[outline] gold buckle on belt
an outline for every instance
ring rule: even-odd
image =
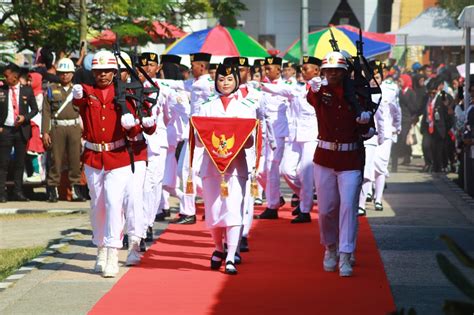
[[[104,144],[100,144],[101,151],[108,151],[108,148],[109,144],[107,143],[102,143]]]
[[[339,151],[340,145],[339,143],[333,142],[332,142],[330,147],[332,151]]]

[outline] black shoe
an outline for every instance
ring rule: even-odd
[[[372,202],[373,201],[373,197],[371,193],[368,193],[366,197],[366,202]]]
[[[293,194],[291,198],[291,205],[292,207],[296,207],[300,205],[299,204],[300,200],[298,195],[294,194]]]
[[[205,217],[206,217],[204,213],[202,216],[202,221],[205,221]]]
[[[53,186],[47,186],[46,189],[48,197],[48,202],[54,203],[58,202],[58,196],[57,187]]]
[[[83,202],[81,201],[86,201],[86,199],[82,194],[82,189],[80,185],[73,185],[72,190],[72,201]]]
[[[123,247],[124,249],[128,249],[129,245],[128,236],[128,234],[125,234],[123,240]]]
[[[153,229],[152,227],[148,227],[146,233],[146,237],[145,241],[148,242],[153,242]]]
[[[155,216],[155,220],[153,221],[158,222],[165,221],[166,215],[163,211],[162,213],[160,213]]]
[[[239,253],[237,252],[236,251],[234,258],[234,262],[237,266],[238,265],[242,263],[242,259]]]
[[[177,224],[195,224],[196,222],[196,216],[194,215],[180,215],[180,217],[179,218],[175,220],[170,222],[170,223]]]
[[[265,211],[258,215],[255,215],[254,218],[257,219],[278,219],[278,211],[275,209],[266,208]]]
[[[258,205],[258,206],[263,204],[263,200],[260,198],[255,198],[254,203],[254,205]]]
[[[146,252],[147,250],[147,246],[144,238],[141,238],[140,243],[140,252]]]
[[[31,201],[22,193],[24,192],[16,192],[18,193],[13,193],[12,198],[13,201],[20,201],[24,202]]]
[[[8,201],[6,197],[2,195],[1,197],[0,195],[0,203],[6,203]]]
[[[358,208],[358,212],[357,216],[366,216],[366,210],[364,208],[360,207]]]
[[[282,197],[284,196],[280,196],[279,203],[280,201],[279,206],[282,207],[284,206],[286,202],[284,198]]]
[[[379,202],[375,202],[375,211],[383,211],[383,204]]]
[[[237,270],[234,263],[230,261],[227,261],[226,264],[225,269],[225,273],[231,275],[235,275],[237,274]]]
[[[211,258],[210,266],[212,270],[218,270],[221,266],[224,259],[224,253],[216,250],[217,251],[214,251],[211,257]],[[212,258],[215,257],[222,259],[220,260],[213,260]]]
[[[242,237],[241,240],[239,248],[240,252],[249,252],[248,239],[247,237]]]
[[[314,194],[313,197],[313,201],[317,201],[317,194]]]
[[[162,213],[164,213],[165,217],[170,217],[171,213],[170,209],[164,209],[163,208]]]
[[[311,218],[309,213],[299,213],[298,216],[291,221],[292,224],[305,223],[309,223],[311,222]]]
[[[300,208],[298,205],[292,212],[293,217],[294,216],[297,216],[301,213]]]

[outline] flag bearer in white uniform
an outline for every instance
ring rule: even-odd
[[[398,98],[399,89],[396,83],[392,80],[384,80],[380,85],[382,92],[382,100],[378,110],[383,109],[384,125],[383,143],[376,148],[374,163],[375,183],[375,211],[383,211],[382,202],[383,192],[386,178],[389,176],[388,167],[392,144],[397,141],[397,136],[401,131],[401,110]],[[375,75],[375,79],[381,81],[383,78],[381,72],[380,75]]]
[[[287,84],[280,84],[276,85],[263,83],[262,88],[263,91],[288,98],[290,105],[289,109],[290,113],[288,116],[292,120],[289,139],[285,151],[281,169],[284,177],[289,185],[293,190],[295,194],[299,196],[299,212],[296,208],[294,214],[298,216],[290,222],[294,223],[304,223],[311,222],[310,211],[313,206],[314,178],[313,171],[314,166],[312,160],[317,144],[316,140],[318,135],[316,116],[314,108],[308,103],[306,98],[309,85],[299,83],[295,86]],[[302,73],[306,82],[315,77],[319,76],[320,72],[321,60],[310,56],[303,57],[303,66]]]
[[[364,150],[361,136],[376,131],[368,126],[371,116],[369,112],[362,112],[358,118],[355,111],[350,107],[344,96],[343,81],[348,74],[346,60],[340,52],[331,52],[323,59],[321,70],[327,81],[328,85],[322,86],[320,78],[314,78],[309,81],[311,88],[308,94],[308,102],[315,108],[318,125],[318,145],[314,157],[315,166],[314,171],[316,189],[318,193],[319,221],[321,242],[326,248],[323,264],[324,271],[335,271],[337,267],[337,247],[340,253],[339,266],[340,276],[351,276],[353,271],[350,262],[350,257],[355,248],[357,217],[357,208],[362,180],[361,174],[364,161]]]
[[[237,270],[235,266],[235,255],[239,243],[243,219],[244,199],[248,177],[248,168],[245,151],[241,150],[226,171],[224,176],[228,186],[228,197],[221,197],[221,175],[214,165],[209,154],[205,151],[200,169],[200,174],[204,185],[203,195],[205,206],[205,215],[206,225],[210,230],[216,247],[211,259],[211,269],[219,269],[225,258],[225,273],[230,274],[236,274]],[[255,110],[241,103],[235,94],[239,87],[239,76],[236,68],[229,65],[219,65],[216,74],[216,91],[218,95],[210,98],[208,102],[203,104],[197,116],[216,117],[256,118]],[[225,236],[227,244],[227,253],[224,258],[223,240]],[[253,137],[251,136],[244,147],[248,147],[253,144]]]
[[[123,212],[125,195],[128,183],[132,180],[131,161],[125,145],[125,137],[135,137],[140,132],[139,123],[131,113],[125,113],[114,101],[115,91],[113,83],[113,79],[117,72],[117,63],[113,54],[108,51],[100,51],[94,55],[92,63],[92,70],[95,80],[95,86],[83,85],[73,85],[73,104],[79,108],[84,127],[83,136],[85,140],[85,149],[83,155],[86,176],[91,198],[91,222],[93,233],[93,243],[99,248],[95,268],[96,272],[102,272],[104,277],[113,277],[119,272],[118,259],[118,249],[122,247],[122,234],[124,223]]]
[[[140,243],[146,232],[145,227],[145,218],[143,208],[143,193],[146,172],[147,160],[147,145],[143,135],[140,131],[135,137],[127,137],[134,157],[134,170],[132,178],[127,185],[124,208],[125,211],[126,231],[128,245],[128,254],[126,262],[127,266],[137,265],[140,261],[141,257],[140,252]],[[142,131],[148,134],[152,134],[155,130],[156,126],[154,117],[142,117]],[[120,77],[122,81],[127,82],[130,75],[125,64],[119,58]],[[139,118],[139,109],[134,101],[134,104],[128,103],[129,111],[133,114],[135,118]],[[121,52],[122,57],[129,67],[132,67],[132,63],[128,54]]]
[[[271,148],[268,139],[268,129],[267,131],[265,164],[266,180],[265,187],[265,191],[267,202],[267,207],[264,212],[254,217],[258,219],[277,219],[281,193],[280,188],[280,166],[283,156],[285,144],[285,138],[289,136],[288,120],[287,115],[287,108],[289,105],[287,98],[280,96],[267,93],[262,93],[261,103],[264,109],[266,118],[273,128],[275,143],[275,148]],[[265,57],[265,68],[266,76],[270,84],[281,84],[283,80],[281,77],[281,71],[282,59],[278,57]]]
[[[144,134],[147,144],[147,148],[148,162],[146,171],[143,197],[144,203],[144,208],[146,232],[146,241],[150,242],[153,241],[153,229],[152,229],[162,196],[162,186],[164,175],[166,158],[168,146],[166,127],[168,120],[164,113],[170,90],[160,86],[160,89],[156,104],[148,104],[149,108],[150,116],[154,118],[156,122],[156,130],[150,135]],[[160,69],[158,62],[159,56],[155,53],[145,52],[140,56],[140,61],[144,69],[156,85],[158,81],[156,75]],[[151,83],[145,80],[142,76],[141,78],[145,87],[150,87]],[[148,97],[156,100],[156,93],[152,93]]]
[[[203,53],[190,54],[192,78],[185,81],[175,80],[167,80],[163,81],[172,89],[180,91],[186,91],[190,93],[191,115],[198,113],[203,102],[207,100],[214,92],[214,83],[209,74],[209,70],[211,54]],[[197,175],[197,171],[202,160],[203,152],[203,148],[196,148],[193,161],[193,169],[189,170],[189,156],[188,143],[185,143],[181,152],[178,164],[182,166],[182,180],[185,184],[191,171],[193,172],[192,177],[194,178],[193,182],[194,188],[192,194],[185,194],[182,199],[180,206],[179,218],[169,223],[177,224],[194,224],[196,221],[196,212],[195,203],[196,193],[200,193],[202,186]]]

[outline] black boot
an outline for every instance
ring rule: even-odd
[[[80,185],[73,185],[72,190],[72,201],[84,201],[86,200],[82,194],[81,187]]]
[[[260,214],[253,217],[256,219],[278,219],[278,213],[277,209],[266,208],[266,210]]]
[[[58,196],[57,187],[53,186],[48,186],[46,187],[48,199],[47,201],[53,203],[59,202],[58,201]]]

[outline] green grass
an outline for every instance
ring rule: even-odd
[[[34,247],[25,248],[9,249],[0,249],[0,281],[6,278],[19,268],[24,264],[33,259],[43,252],[46,248],[43,246],[38,246]]]

